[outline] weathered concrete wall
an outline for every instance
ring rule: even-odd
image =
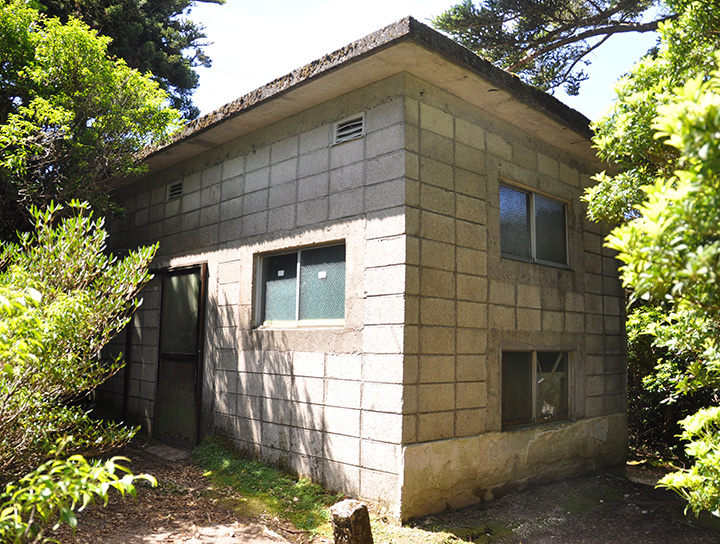
[[[408,238],[406,364],[413,382],[406,382],[404,444],[479,434],[484,431],[487,396],[487,243],[485,156],[485,130],[479,112],[457,99],[413,78],[408,79],[407,120],[407,210]]]
[[[116,248],[160,241],[157,268],[208,263],[208,292],[201,421],[204,434],[219,432],[254,455],[286,466],[344,492],[383,503],[394,515],[405,518],[482,499],[511,481],[563,475],[618,462],[625,443],[624,415],[625,365],[622,330],[622,299],[614,259],[601,243],[603,233],[585,221],[578,197],[596,167],[579,164],[572,156],[495,119],[488,113],[409,75],[398,75],[294,116],[215,149],[121,191],[128,215],[113,225]],[[257,327],[255,315],[258,258],[265,253],[343,240],[346,247],[345,324],[339,327],[287,328]],[[571,420],[556,425],[503,431],[501,421],[501,352],[508,349],[546,349],[571,351]],[[503,179],[568,201],[570,264],[568,270],[500,258],[498,184]],[[151,428],[157,357],[159,287],[151,285],[138,321],[131,368],[130,414]],[[331,145],[332,123],[363,110],[366,115],[366,136],[337,146]],[[167,185],[183,180],[183,198],[166,201]],[[505,454],[516,451],[512,461],[490,460],[484,450]],[[548,445],[558,436],[564,443],[555,449]],[[112,395],[117,406],[119,392],[116,379]],[[554,456],[532,445],[547,444]]]
[[[472,437],[410,445],[403,449],[404,473],[402,504],[402,516],[405,520],[432,512],[438,512],[448,508],[456,508],[491,499],[505,492],[528,484],[580,474],[607,466],[618,465],[624,461],[626,452],[625,444],[616,438],[627,432],[627,420],[623,413],[613,415],[579,420],[570,424],[539,426],[506,432],[491,432]]]
[[[122,353],[127,364],[110,380],[97,390],[97,399],[105,407],[111,409],[115,415],[127,414],[129,423],[133,425],[141,425],[148,433],[153,434],[154,402],[156,385],[159,342],[160,282],[159,278],[154,278],[144,288],[142,292],[143,303],[132,317],[132,326],[124,331],[109,344],[110,352],[107,354],[113,358]],[[131,336],[130,350],[128,353],[126,338],[129,329]],[[124,396],[127,379],[128,397]]]

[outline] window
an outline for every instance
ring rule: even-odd
[[[566,204],[538,194],[500,185],[500,219],[501,253],[506,257],[559,266],[568,266],[567,243]]]
[[[266,256],[261,259],[261,288],[258,323],[268,326],[277,325],[287,326],[310,325],[338,325],[344,323],[345,309],[345,244],[298,250],[292,252]]]
[[[507,351],[502,353],[502,419],[503,427],[535,423],[544,423],[567,419],[569,415],[568,390],[568,352],[534,351]]]

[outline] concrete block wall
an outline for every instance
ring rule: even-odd
[[[404,178],[403,75],[346,96],[252,137],[252,154],[246,141],[237,141],[238,158],[230,159],[244,178],[243,203],[252,203],[252,209],[243,208],[243,220],[258,216],[257,229],[238,239],[221,241],[223,249],[218,258],[219,312],[237,319],[218,318],[223,367],[216,375],[214,389],[222,400],[215,410],[215,428],[233,439],[242,448],[322,482],[332,488],[394,504],[400,467],[402,388],[393,380],[402,375],[404,304]],[[258,256],[269,252],[343,239],[346,246],[346,311],[344,327],[309,330],[279,330],[255,328],[253,276]],[[332,146],[332,123],[364,110],[366,133],[363,138]],[[265,135],[268,144],[259,145]],[[244,168],[238,164],[244,154]]]
[[[523,482],[572,474],[622,462],[625,449],[625,356],[623,332],[623,293],[617,277],[617,262],[602,244],[602,231],[586,220],[579,198],[598,166],[585,164],[517,128],[502,122],[445,92],[413,78],[408,78],[406,108],[408,270],[406,365],[414,379],[406,383],[402,503],[402,519],[486,499],[511,482]],[[502,350],[569,350],[571,422],[502,431]],[[504,258],[500,256],[499,183],[515,184],[567,202],[570,265],[567,270]],[[550,457],[531,444],[550,443],[562,434],[563,445]]]
[[[126,411],[128,415],[128,424],[143,426],[146,431],[151,433],[154,413],[154,401],[156,385],[159,335],[160,279],[154,278],[144,288],[141,295],[142,303],[133,316],[129,326],[109,344],[108,356],[113,358],[122,353],[126,365],[97,390],[97,399],[103,407],[110,409],[114,416],[119,416]],[[129,393],[126,399],[124,394],[126,377],[129,372]],[[127,333],[131,335],[131,346],[128,354],[126,338]]]
[[[587,345],[587,360],[585,380],[586,402],[585,408],[587,417],[606,415],[619,412],[625,412],[627,407],[627,363],[625,325],[625,302],[618,272],[618,263],[612,251],[601,244],[608,232],[596,224],[588,223],[583,238],[583,256],[587,273],[585,304],[585,330]]]
[[[409,444],[481,434],[486,430],[487,392],[487,355],[488,295],[485,155],[485,128],[448,104],[450,100],[459,108],[467,107],[457,99],[443,94],[419,80],[409,79],[406,112],[408,260],[407,320],[408,336],[412,335],[406,346],[407,364],[414,379],[406,387],[404,443]]]
[[[450,95],[419,80],[409,78],[406,105],[408,276],[406,323],[417,342],[406,344],[407,364],[412,367],[417,380],[407,388],[405,443],[433,441],[501,430],[500,401],[500,356],[503,349],[560,349],[574,352],[573,416],[592,417],[623,412],[624,380],[623,294],[617,275],[617,262],[603,245],[601,228],[587,221],[579,199],[597,165],[586,165],[507,124],[499,124],[495,119]],[[570,266],[565,269],[501,258],[499,226],[499,183],[512,183],[567,201]]]
[[[208,262],[208,286],[202,428],[205,433],[219,432],[254,454],[324,482],[331,488],[397,505],[401,462],[405,303],[405,182],[404,75],[399,75],[342,97],[217,148],[146,180],[142,185],[122,190],[127,215],[113,225],[116,245],[126,248],[160,239],[157,268]],[[346,314],[344,327],[315,329],[257,329],[254,312],[257,265],[261,254],[335,241],[346,242]],[[363,138],[331,146],[333,123],[364,110],[366,132]],[[167,185],[183,181],[183,198],[166,201]]]

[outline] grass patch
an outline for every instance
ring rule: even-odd
[[[345,497],[341,494],[332,494],[305,478],[298,479],[263,463],[245,458],[231,445],[219,439],[209,438],[193,451],[193,460],[203,471],[214,487],[217,500],[225,507],[233,511],[240,517],[256,517],[267,514],[292,523],[299,529],[330,537],[332,533],[329,507]],[[381,515],[374,515],[371,508],[371,527],[375,542],[394,544],[453,544],[466,543],[485,544],[493,542],[513,532],[502,524],[486,520],[480,520],[465,527],[454,527],[445,523],[432,524],[427,527],[400,526],[388,521]]]
[[[496,543],[513,534],[512,528],[504,522],[487,515],[478,515],[470,518],[465,517],[455,520],[443,520],[444,516],[432,516],[412,522],[414,527],[402,527],[404,534],[397,540],[390,539],[388,542],[408,544],[422,543],[443,544],[459,543],[488,544]],[[425,539],[419,538],[424,535]]]
[[[231,488],[234,492],[234,496],[227,496],[220,499],[225,506],[244,516],[254,516],[267,513],[289,521],[302,530],[317,532],[323,524],[329,523],[330,517],[328,507],[343,498],[343,495],[328,493],[325,489],[305,478],[298,479],[262,463],[244,458],[232,447],[216,439],[207,439],[193,451],[193,461],[205,471],[205,475],[218,489]]]

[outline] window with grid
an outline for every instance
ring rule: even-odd
[[[337,244],[266,256],[261,259],[261,294],[259,304],[260,315],[258,322],[266,326],[280,325],[284,326],[313,325],[339,325],[344,322],[345,312],[345,244]]]
[[[502,355],[502,419],[503,427],[537,423],[547,423],[569,418],[569,399],[568,395],[569,357],[567,352],[539,351],[505,351]]]
[[[566,205],[560,201],[541,195],[500,184],[500,221],[501,253],[505,257],[558,266],[568,266],[567,243],[567,220]]]

